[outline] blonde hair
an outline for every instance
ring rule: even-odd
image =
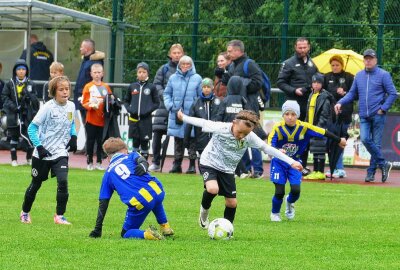
[[[62,63],[54,61],[54,63],[53,61],[49,68],[50,70],[54,70],[60,72],[62,72],[63,74],[64,70],[64,65]]]
[[[93,64],[92,64],[90,69],[92,72],[94,68],[101,68],[103,72],[104,70],[104,69],[103,65],[99,64],[100,63],[95,63]]]
[[[71,96],[71,85],[70,81],[67,76],[58,76],[49,81],[49,87],[48,91],[49,93],[49,97],[53,98],[54,97],[55,97],[57,89],[59,83],[66,82],[64,81],[68,82],[69,86],[69,91]]]
[[[121,138],[111,137],[104,142],[102,147],[105,153],[109,156],[111,156],[120,151],[125,149],[127,150],[128,148]]]
[[[184,55],[184,49],[182,45],[178,43],[174,43],[176,44],[171,45],[171,47],[170,47],[168,55],[170,55],[172,51],[172,50],[177,49],[179,49]]]
[[[249,110],[242,110],[235,116],[235,120],[239,120],[244,122],[246,125],[247,126],[251,128],[254,128],[259,125],[259,118],[257,114],[253,111]]]

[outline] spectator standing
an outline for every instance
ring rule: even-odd
[[[307,103],[309,95],[311,92],[312,76],[319,71],[318,69],[312,60],[309,54],[310,50],[310,43],[308,39],[304,37],[298,37],[295,43],[295,54],[291,57],[283,62],[278,76],[277,83],[278,88],[284,92],[287,100],[296,100],[300,107],[300,113],[299,120],[304,121],[307,113]],[[311,172],[307,167],[307,162],[308,152],[305,150],[302,159],[303,165],[305,169],[303,174],[306,175]]]
[[[38,36],[33,33],[30,37],[30,44],[31,48],[30,53],[30,80],[36,80],[47,81],[50,76],[49,72],[49,68],[51,64],[54,60],[53,55],[47,48],[44,43],[38,40]],[[27,51],[28,50],[24,49],[20,57],[22,59],[27,60]],[[43,98],[42,92],[38,91],[38,98]]]
[[[227,53],[228,52],[223,52],[218,55],[217,60],[217,66],[214,72],[215,76],[214,83],[214,92],[215,96],[216,96],[222,100],[227,94],[227,85],[229,78],[228,70],[231,63],[231,60]]]
[[[149,68],[148,63],[142,62],[137,65],[137,82],[132,83],[129,87],[126,95],[124,99],[125,108],[129,113],[129,128],[128,137],[132,140],[133,150],[140,153],[147,161],[148,158],[149,142],[152,138],[152,112],[158,108],[160,103],[157,90],[154,84],[149,81]]]
[[[184,132],[186,124],[179,120],[176,115],[179,110],[182,110],[187,115],[195,99],[200,96],[202,92],[201,85],[202,79],[200,75],[196,73],[196,70],[192,58],[185,55],[180,58],[176,73],[171,76],[165,89],[163,94],[165,107],[169,112],[167,135],[174,137],[174,162],[170,173],[181,173],[182,171],[181,164],[183,159],[185,147],[184,146]],[[188,150],[190,160],[196,160],[197,157],[194,140],[190,139]],[[195,136],[191,133],[191,137]]]
[[[53,62],[50,66],[49,71],[50,69],[50,80],[44,84],[43,86],[42,93],[43,102],[45,103],[51,99],[49,96],[49,83],[51,79],[55,78],[56,77],[64,76],[64,65],[61,63],[57,62]]]
[[[261,70],[257,64],[253,61],[249,61],[247,76],[244,71],[244,64],[249,58],[245,52],[244,42],[237,40],[233,40],[227,43],[227,53],[233,63],[229,67],[229,76],[238,76],[242,78],[243,87],[241,95],[247,99],[247,109],[254,111],[260,119],[258,97],[259,99],[259,91],[261,88],[263,79]],[[251,149],[252,156],[251,161],[247,150],[244,154],[243,161],[248,172],[254,171],[250,177],[257,178],[262,178],[264,172],[261,151],[255,147]],[[259,137],[263,136],[258,132],[257,132],[256,133]],[[266,135],[265,138],[261,138],[266,140]],[[259,128],[258,131],[262,131]]]
[[[78,75],[76,80],[76,84],[74,90],[74,101],[76,108],[80,110],[83,122],[85,123],[86,114],[86,110],[82,106],[80,101],[82,96],[83,90],[86,84],[92,81],[91,72],[91,66],[95,63],[101,64],[103,67],[104,63],[105,53],[95,50],[95,44],[94,40],[90,39],[86,39],[82,41],[80,48],[80,53],[82,57],[82,60]]]
[[[308,100],[306,121],[310,124],[321,128],[326,129],[333,123],[334,111],[333,113],[334,100],[333,96],[329,92],[322,88],[324,81],[324,76],[317,72],[312,78],[312,92],[310,95]],[[325,159],[327,143],[327,138],[319,138],[317,137],[310,140],[310,152],[313,153],[314,169],[312,173],[304,177],[304,179],[317,180],[325,180],[324,170],[325,164]]]
[[[168,62],[160,67],[157,72],[153,82],[157,89],[160,100],[160,104],[158,109],[155,112],[153,119],[153,124],[152,128],[153,132],[152,148],[153,156],[152,163],[149,168],[150,172],[156,171],[160,171],[161,153],[161,146],[162,136],[167,134],[168,118],[168,112],[166,108],[165,109],[163,94],[165,88],[171,75],[175,74],[179,60],[184,54],[184,50],[181,44],[177,43],[172,45],[169,50],[168,56],[169,60]]]
[[[13,68],[12,77],[6,84],[2,93],[3,109],[7,116],[7,127],[8,133],[11,138],[10,144],[11,162],[11,166],[18,166],[17,157],[17,149],[19,142],[19,138],[22,137],[27,151],[26,158],[29,165],[32,163],[32,154],[34,149],[27,133],[27,128],[38,111],[40,105],[38,100],[33,82],[29,78],[29,69],[24,59],[18,59]]]
[[[376,52],[372,49],[368,49],[363,52],[365,69],[357,73],[349,93],[337,102],[335,106],[336,113],[341,112],[342,106],[357,99],[359,100],[360,131],[361,141],[371,155],[370,164],[367,170],[367,175],[364,182],[373,182],[375,179],[376,168],[380,168],[382,172],[382,176],[381,181],[385,183],[388,178],[393,163],[385,160],[381,151],[381,147],[383,131],[386,119],[386,114],[393,104],[397,97],[397,92],[390,73],[382,69],[377,66],[377,59]]]
[[[87,139],[86,143],[87,165],[87,170],[94,170],[92,169],[105,170],[102,166],[102,149],[103,131],[105,120],[104,114],[105,106],[105,98],[113,93],[107,83],[103,83],[102,79],[104,74],[103,67],[101,64],[96,63],[91,66],[91,75],[93,79],[92,81],[85,85],[82,96],[82,105],[87,110],[86,125],[85,124]],[[96,155],[97,159],[97,163],[95,167],[93,165],[93,155],[95,142],[97,144]]]
[[[221,101],[218,97],[216,97],[213,91],[213,81],[209,78],[204,78],[202,81],[202,92],[200,96],[195,101],[191,107],[189,112],[189,116],[200,118],[208,120],[214,120],[217,115]],[[195,148],[199,155],[200,156],[206,146],[211,138],[212,134],[206,132],[202,132],[201,128],[197,127],[187,124],[185,131],[185,142],[189,142],[192,132],[193,127],[194,129],[194,137],[196,148]],[[195,161],[190,159],[190,165],[187,173],[195,173]]]
[[[3,104],[1,96],[3,89],[5,85],[5,83],[0,77],[0,114],[1,116],[1,112],[3,108]],[[0,75],[1,75],[3,67],[1,61],[0,64]]]
[[[344,63],[343,58],[339,55],[335,55],[330,58],[329,62],[333,71],[325,74],[324,87],[322,87],[332,94],[335,99],[335,103],[345,96],[351,88],[354,78],[352,74],[344,71]],[[342,113],[339,114],[336,119],[336,122],[343,125],[343,128],[347,130],[352,121],[353,106],[353,102],[350,102],[342,106]],[[326,174],[326,177],[331,177],[338,178],[345,178],[347,175],[344,169],[343,160],[343,151],[338,160],[335,170],[332,172],[328,171]]]

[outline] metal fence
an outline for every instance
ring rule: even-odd
[[[212,77],[216,59],[219,52],[226,50],[226,43],[232,39],[240,39],[244,42],[248,55],[259,63],[261,67],[269,76],[274,87],[281,62],[291,56],[294,52],[293,45],[298,36],[304,36],[310,39],[312,46],[311,56],[315,56],[322,52],[331,48],[350,49],[360,53],[365,49],[371,47],[377,50],[381,66],[391,72],[396,84],[400,85],[399,65],[400,61],[399,45],[400,41],[400,0],[338,0],[334,1],[324,0],[303,1],[285,0],[263,1],[259,0],[225,1],[205,1],[195,0],[191,3],[183,0],[174,1],[155,1],[157,5],[151,3],[141,6],[140,14],[130,9],[124,12],[125,21],[138,25],[140,29],[126,29],[124,35],[125,42],[124,53],[124,81],[129,82],[135,79],[134,69],[139,60],[150,63],[151,75],[154,76],[157,68],[166,62],[169,46],[174,43],[180,43],[185,47],[186,53],[194,59],[197,72],[204,77]],[[275,97],[271,104],[281,103]],[[129,13],[135,13],[135,18],[130,17]],[[142,12],[148,16],[141,16]]]

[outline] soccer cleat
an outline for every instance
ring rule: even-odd
[[[169,223],[164,223],[166,224],[160,224],[160,230],[163,236],[170,236],[174,235],[174,232],[170,226]]]
[[[27,165],[30,165],[28,166],[32,165],[32,159],[27,159]]]
[[[15,167],[19,165],[18,164],[17,160],[12,160],[11,165],[11,166]]]
[[[250,172],[246,173],[241,173],[239,177],[240,179],[244,179],[249,177],[251,174]]]
[[[387,161],[381,169],[382,169],[382,181],[384,184],[388,178],[393,165],[392,163]]]
[[[286,207],[285,214],[288,219],[289,220],[293,220],[295,216],[295,212],[294,203],[290,203],[287,201],[288,197],[287,195],[285,198]]]
[[[91,171],[94,170],[93,163],[89,163],[87,166],[87,170]]]
[[[98,162],[95,167],[97,171],[98,170],[101,170],[102,171],[106,169],[103,167],[102,167],[101,163]]]
[[[160,165],[154,164],[155,163],[151,164],[149,168],[148,167],[148,171],[153,172],[160,172],[161,168]]]
[[[54,222],[55,224],[68,225],[73,225],[69,222],[68,222],[64,215],[59,215],[55,214],[54,217]]]
[[[280,222],[282,221],[279,213],[271,213],[270,216],[270,220],[273,222]]]
[[[209,209],[205,210],[202,206],[201,204],[200,209],[199,220],[199,224],[202,229],[208,229],[209,223]]]
[[[375,175],[372,173],[368,173],[366,177],[365,178],[365,182],[373,182],[375,179]]]
[[[335,169],[333,174],[332,175],[333,178],[346,178],[347,176],[346,172],[342,169]]]
[[[31,218],[29,213],[24,213],[26,212],[21,211],[20,216],[20,221],[23,223],[27,224],[31,224]]]
[[[155,227],[151,225],[150,225],[148,229],[145,230],[144,234],[144,238],[147,240],[163,240],[165,239],[163,235],[159,233]]]

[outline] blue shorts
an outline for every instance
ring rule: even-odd
[[[300,185],[302,180],[302,174],[301,172],[294,169],[288,164],[276,158],[273,158],[271,162],[270,179],[273,183],[285,185],[288,180],[290,184],[295,185]]]

